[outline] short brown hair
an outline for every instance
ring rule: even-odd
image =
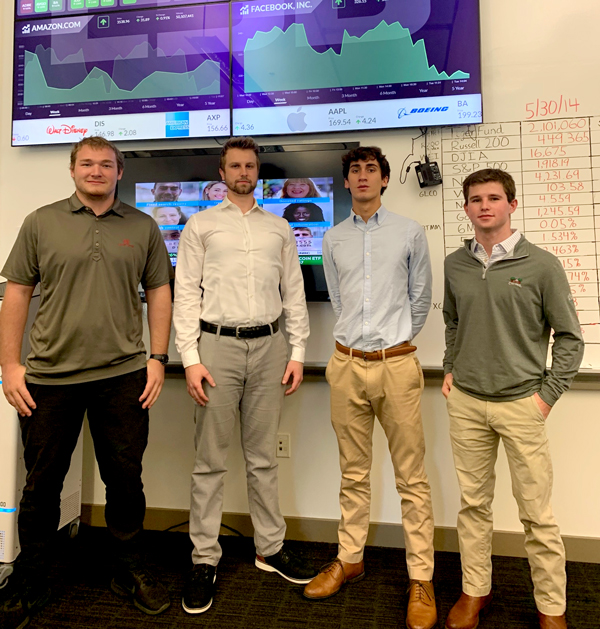
[[[73,146],[70,157],[70,165],[71,171],[75,166],[78,153],[84,146],[88,146],[94,150],[110,149],[114,152],[118,170],[118,172],[122,172],[124,169],[124,157],[122,153],[115,144],[100,136],[90,136],[84,138],[79,142]]]
[[[388,161],[380,148],[376,146],[361,146],[351,150],[342,157],[343,177],[347,181],[351,164],[360,161],[366,161],[373,160],[377,161],[380,167],[382,178],[390,178],[391,169]],[[381,195],[385,192],[386,187],[381,187]]]
[[[463,192],[465,203],[468,203],[469,187],[491,182],[497,182],[502,184],[504,190],[509,204],[516,198],[516,187],[514,179],[508,172],[500,169],[483,169],[474,172],[467,176],[463,183]]]
[[[227,152],[231,149],[251,150],[256,154],[257,164],[260,168],[259,147],[252,137],[245,136],[241,137],[234,137],[226,141],[221,150],[219,166],[221,170],[225,170]]]

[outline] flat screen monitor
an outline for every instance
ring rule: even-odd
[[[257,135],[323,132],[458,124],[482,122],[480,52],[479,0],[303,0],[276,3],[271,0],[232,3],[232,87],[233,107],[232,130],[234,135]]]
[[[262,208],[288,221],[295,237],[308,301],[328,301],[328,296],[322,261],[322,241],[326,231],[349,216],[351,209],[351,197],[345,188],[342,173],[341,156],[359,143],[345,143],[262,147],[260,177],[254,196]],[[125,170],[119,185],[119,197],[125,202],[152,216],[159,225],[172,263],[176,270],[178,249],[181,232],[192,215],[220,203],[226,195],[226,186],[218,177],[220,149],[188,149],[182,150],[126,152]]]
[[[229,5],[197,2],[185,5],[175,0],[16,0],[12,144],[16,146],[75,142],[88,135],[101,135],[112,141],[230,135]]]

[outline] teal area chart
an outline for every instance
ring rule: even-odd
[[[459,70],[449,74],[439,70],[429,62],[424,40],[413,41],[410,31],[397,22],[390,24],[382,21],[374,28],[357,37],[344,32],[339,55],[331,48],[323,52],[317,52],[309,43],[304,25],[296,23],[289,26],[285,32],[276,26],[268,32],[258,31],[247,43],[244,50],[244,89],[246,93],[343,87],[468,79],[471,74]]]
[[[159,98],[173,98],[187,96],[216,95],[220,93],[220,68],[218,63],[209,60],[205,61],[196,69],[190,72],[175,73],[157,71],[140,81],[138,85],[129,90],[119,88],[109,73],[97,67],[93,68],[82,82],[71,88],[49,87],[37,54],[25,51],[24,87],[23,105],[27,106],[57,104],[80,103],[93,101],[97,102]]]
[[[277,4],[270,0],[254,0],[254,2],[234,2],[231,6],[232,90],[234,110],[289,106],[294,107],[374,101],[451,97],[481,94],[479,0],[306,0],[294,0]]]
[[[181,8],[121,10],[97,16],[83,15],[22,20],[15,22],[15,41],[13,111],[13,120],[32,120],[53,117],[80,117],[229,109],[230,90],[229,37],[229,6],[219,3],[192,5]]]

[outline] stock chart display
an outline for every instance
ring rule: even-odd
[[[211,2],[187,0],[16,0],[12,145],[66,143],[94,133],[116,140],[285,134],[478,123],[482,121],[480,58],[479,0],[260,0]]]
[[[482,121],[479,36],[479,12],[477,0],[415,0],[408,2],[389,0],[303,0],[275,3],[271,0],[232,4],[232,42],[233,134],[261,134],[438,125]]]
[[[202,137],[228,134],[230,89],[229,66],[229,7],[225,4],[197,4],[175,8],[176,0],[158,2],[154,0],[119,0],[122,6],[146,6],[144,10],[118,10],[34,20],[20,19],[15,21],[15,74],[13,118],[13,145],[71,142],[91,133],[103,135],[109,139],[150,139],[170,137]],[[51,0],[42,6],[62,7],[63,14],[76,5],[74,0],[53,4]],[[32,3],[20,0],[21,12]],[[96,3],[86,0],[88,9]]]

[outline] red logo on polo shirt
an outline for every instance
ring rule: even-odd
[[[124,239],[122,243],[119,243],[119,246],[125,246],[129,247],[134,248],[134,245],[131,244],[129,240],[130,239]]]

